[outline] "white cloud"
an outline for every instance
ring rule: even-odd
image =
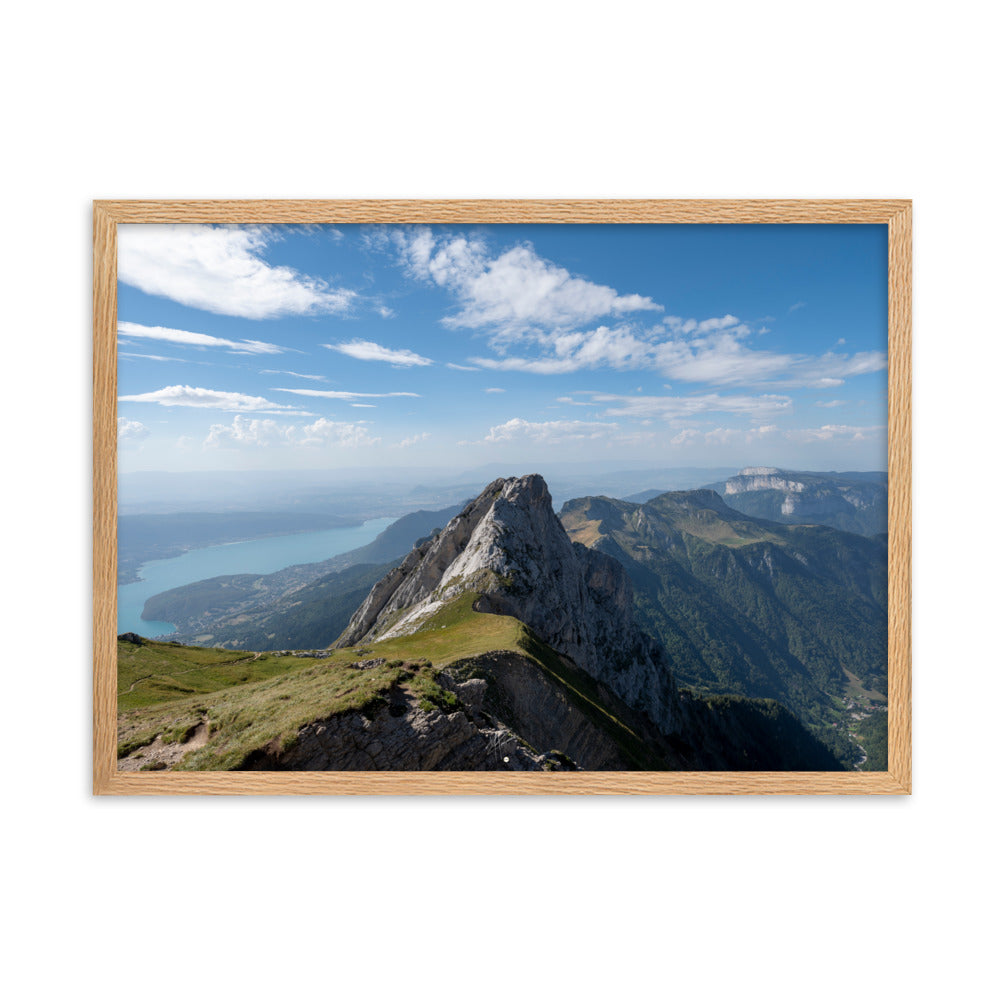
[[[448,362],[446,365],[447,368],[454,370],[472,372],[480,370],[480,368]]]
[[[375,404],[371,404],[361,403],[354,402],[349,404],[352,408],[377,408]]]
[[[536,356],[471,357],[468,361],[483,369],[551,375],[598,369],[631,370],[653,369],[675,381],[708,383],[715,385],[757,385],[778,388],[828,388],[840,385],[849,377],[884,370],[888,364],[884,351],[861,352],[852,356],[830,352],[820,356],[799,355],[752,349],[744,341],[753,330],[733,315],[698,321],[669,316],[654,328],[643,330],[627,324],[615,327],[600,326],[590,331],[536,333],[533,337],[541,352]]]
[[[685,428],[671,439],[671,444],[679,446],[703,439],[703,432],[690,428]]]
[[[678,445],[698,444],[703,445],[726,445],[736,443],[752,444],[769,435],[777,433],[778,429],[775,425],[765,425],[760,427],[746,428],[716,427],[707,431],[688,428],[682,431],[671,439],[671,444]]]
[[[688,428],[682,430],[671,439],[672,445],[696,445],[703,446],[759,443],[764,438],[778,438],[797,443],[827,442],[836,440],[856,442],[876,440],[884,435],[886,428],[882,426],[861,427],[842,425],[826,425],[822,427],[780,430],[776,425],[770,424],[749,428],[717,427],[707,430]]]
[[[407,448],[430,438],[429,432],[422,432],[404,439],[390,447],[403,448]]]
[[[391,246],[410,275],[446,289],[456,298],[460,311],[442,320],[447,326],[469,328],[489,328],[504,338],[540,327],[550,329],[570,327],[602,317],[644,310],[662,310],[651,298],[635,294],[621,295],[614,289],[570,274],[568,270],[538,256],[529,244],[518,245],[494,258],[483,240],[463,235],[443,234],[436,236],[426,227],[386,231],[372,241],[378,246]]]
[[[313,374],[306,374],[285,370],[260,370],[258,374],[282,375],[286,375],[307,380],[320,381],[327,381],[326,376]]]
[[[178,406],[215,409],[233,412],[287,412],[287,415],[312,415],[302,411],[298,411],[289,406],[274,403],[264,398],[233,392],[180,385],[176,385],[145,393],[119,396],[119,402],[149,402],[169,407]]]
[[[608,404],[603,415],[639,419],[658,418],[669,422],[709,413],[729,413],[757,420],[792,410],[792,400],[788,396],[772,394],[756,395],[723,395],[712,393],[687,396],[629,396],[595,392],[579,393],[589,398],[569,400],[575,406],[594,406],[598,404]]]
[[[189,359],[183,359],[164,356],[131,352],[119,351],[118,358],[130,358],[150,360],[163,362],[190,363]]]
[[[320,417],[314,423],[303,426],[280,424],[270,419],[260,419],[237,415],[230,424],[213,424],[204,442],[205,448],[226,447],[236,448],[245,447],[354,447],[377,444],[381,439],[371,437],[363,423],[333,422]]]
[[[704,336],[724,330],[741,337],[747,337],[752,331],[748,325],[740,322],[738,317],[729,314],[719,317],[712,317],[699,321],[692,318],[685,318],[674,316],[667,316],[663,318],[662,325],[675,335],[694,336]]]
[[[381,438],[371,437],[364,422],[355,423],[331,421],[324,418],[320,418],[302,429],[303,437],[301,444],[307,447],[335,446],[340,447],[355,447],[379,444]]]
[[[390,349],[373,342],[356,339],[348,342],[335,344],[325,344],[321,346],[359,360],[387,362],[396,366],[425,366],[433,364],[433,361],[407,349]]]
[[[779,428],[774,424],[748,428],[718,427],[706,430],[687,428],[672,437],[670,443],[675,446],[692,445],[696,444],[700,446],[740,444],[754,444],[769,436],[779,434]]]
[[[296,428],[291,425],[279,425],[276,421],[269,419],[253,419],[238,414],[230,425],[218,424],[211,425],[209,433],[203,444],[206,448],[222,447],[239,447],[244,446],[267,447],[283,444],[290,444]]]
[[[380,398],[401,397],[420,398],[419,394],[401,391],[397,392],[377,393],[355,392],[330,390],[295,389],[272,387],[272,391],[277,391],[310,397],[344,400],[354,400],[364,398]]]
[[[549,354],[539,358],[507,357],[495,359],[477,357],[469,359],[482,368],[493,370],[523,371],[539,374],[556,374],[569,373],[584,369],[608,367],[621,370],[646,367],[652,359],[652,345],[634,334],[628,326],[613,328],[602,326],[590,332],[557,333],[543,337],[542,341]]]
[[[512,418],[504,423],[490,428],[485,440],[492,443],[527,441],[535,443],[552,445],[573,442],[595,441],[616,433],[619,429],[616,423],[591,422],[568,420],[537,422],[530,422],[520,418]]]
[[[504,388],[496,387],[487,387],[484,391],[489,394],[498,394],[503,393],[506,391]]]
[[[840,385],[848,377],[883,370],[887,365],[886,355],[878,350],[851,355],[828,353],[821,356],[792,355],[748,348],[730,330],[689,341],[668,341],[657,345],[654,350],[654,364],[663,374],[676,380],[692,382],[705,382],[717,385],[765,385],[777,388],[822,388]]]
[[[834,399],[836,400],[824,401],[817,401],[814,405],[818,407],[827,408],[832,408],[842,406],[847,404],[846,400]]]
[[[356,296],[353,291],[331,288],[325,281],[299,273],[291,267],[269,265],[261,255],[268,245],[281,237],[274,231],[252,226],[232,227],[201,225],[155,225],[138,224],[118,226],[118,279],[148,294],[163,296],[181,304],[219,314],[255,319],[345,312]]]
[[[150,432],[148,428],[139,421],[129,420],[123,417],[117,417],[117,438],[119,442],[135,442],[140,441],[149,436]]]
[[[786,371],[793,362],[791,356],[753,350],[744,345],[738,337],[728,332],[717,333],[689,341],[677,339],[658,344],[652,352],[653,363],[659,371],[675,380],[719,384],[738,384],[757,383],[771,379]]]
[[[836,439],[849,439],[855,441],[863,441],[870,440],[884,434],[886,426],[869,426],[865,427],[844,425],[825,425],[818,428],[806,428],[787,431],[786,436],[791,440],[804,442],[823,441],[828,441]]]
[[[162,327],[151,327],[131,322],[120,321],[117,326],[118,334],[123,336],[165,341],[181,345],[206,348],[211,347],[226,348],[231,352],[251,354],[282,354],[283,348],[273,344],[255,340],[245,340],[235,341],[200,333]]]

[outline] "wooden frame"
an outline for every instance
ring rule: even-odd
[[[95,794],[726,794],[908,794],[911,790],[911,355],[912,205],[905,200],[529,201],[164,201],[98,201],[94,203],[93,502],[94,671],[93,789]],[[117,225],[121,223],[826,223],[883,224],[888,227],[889,549],[889,764],[887,772],[607,772],[523,773],[457,772],[119,772],[116,768],[116,582],[117,454],[116,421]]]

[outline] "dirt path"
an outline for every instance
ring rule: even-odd
[[[171,768],[176,764],[188,753],[206,745],[210,735],[210,731],[207,717],[203,717],[185,740],[179,743],[164,743],[161,737],[157,736],[153,742],[137,751],[128,757],[118,761],[118,771],[138,771],[145,768],[160,770]]]

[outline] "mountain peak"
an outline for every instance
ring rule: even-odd
[[[546,643],[607,686],[632,707],[645,711],[664,733],[672,731],[678,700],[664,652],[633,625],[632,588],[623,568],[614,558],[572,541],[553,510],[549,489],[540,474],[494,480],[436,536],[414,550],[374,587],[338,641],[338,647],[379,641],[418,632],[439,609],[467,593],[476,593],[475,611],[516,617]]]
[[[379,582],[353,617],[337,646],[412,633],[442,604],[470,589],[488,593],[509,578],[514,550],[523,548],[530,539],[544,539],[564,548],[572,546],[551,509],[551,497],[544,479],[538,474],[495,479],[436,535],[412,550],[403,563]]]

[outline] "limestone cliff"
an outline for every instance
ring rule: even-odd
[[[887,531],[888,501],[886,476],[875,473],[833,473],[799,472],[766,467],[748,467],[718,486],[731,507],[749,515],[791,524],[815,523],[868,535]]]

